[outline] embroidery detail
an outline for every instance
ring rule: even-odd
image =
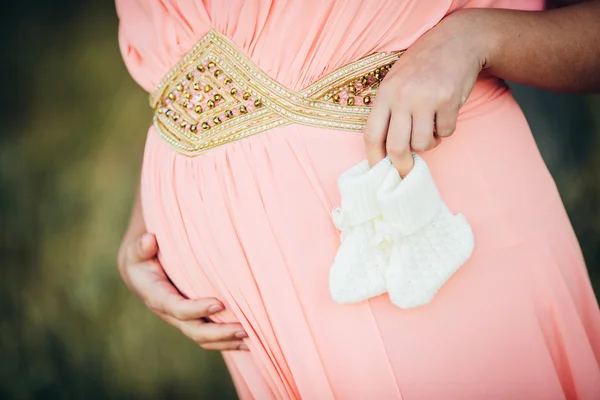
[[[387,53],[376,53],[349,64],[327,75],[301,91],[289,90],[264,73],[226,38],[211,29],[162,80],[150,97],[150,104],[154,111],[154,124],[160,136],[177,151],[188,156],[194,156],[215,147],[278,127],[295,123],[311,126],[350,131],[361,131],[364,127],[380,82],[403,52]]]

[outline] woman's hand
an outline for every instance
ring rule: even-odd
[[[364,137],[368,161],[371,167],[387,155],[403,177],[411,170],[413,163],[411,148],[416,151],[425,151],[436,147],[442,138],[452,135],[455,129],[459,109],[467,99],[485,62],[485,39],[468,30],[469,16],[450,15],[420,38],[404,53],[387,74],[381,84],[365,128]]]
[[[146,233],[132,240],[124,242],[119,253],[119,267],[122,277],[126,284],[137,296],[141,298],[149,309],[169,324],[182,331],[185,335],[199,344],[206,350],[249,350],[242,340],[247,336],[240,324],[220,324],[209,322],[208,317],[223,310],[223,306],[217,299],[209,298],[192,300],[183,297],[171,283],[167,277],[156,257],[158,247],[154,235]]]

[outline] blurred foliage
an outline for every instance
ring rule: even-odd
[[[116,252],[126,225],[136,185],[145,135],[151,117],[146,95],[128,76],[118,52],[116,16],[112,2],[41,1],[12,3],[9,10],[2,10],[5,46],[3,66],[10,99],[4,98],[2,110],[0,200],[2,278],[0,285],[0,398],[13,399],[181,399],[236,398],[220,354],[206,352],[152,315],[122,285],[116,269]]]
[[[153,316],[122,285],[116,269],[116,252],[127,221],[138,177],[144,140],[150,117],[146,94],[129,78],[121,60],[117,43],[117,22],[112,2],[61,0],[51,1],[1,2],[2,62],[5,89],[0,108],[3,129],[0,133],[0,258],[3,272],[0,281],[0,399],[219,399],[236,398],[220,354],[207,353]],[[556,179],[577,232],[595,283],[600,279],[600,178],[600,97],[551,95],[520,86],[514,89],[532,125],[543,155]]]

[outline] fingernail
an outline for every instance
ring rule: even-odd
[[[242,343],[239,347],[240,350],[249,351],[249,349],[247,345],[243,344]]]
[[[242,332],[239,332],[235,333],[235,337],[238,338],[242,339],[243,338],[247,338],[248,336],[246,332],[240,331]]]
[[[218,304],[214,304],[216,305],[212,305],[208,308],[208,312],[212,314],[223,310],[223,306],[222,306]]]

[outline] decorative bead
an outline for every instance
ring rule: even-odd
[[[220,124],[221,122],[220,118],[217,116],[213,118],[213,122],[216,124]]]
[[[185,93],[184,91],[184,97],[189,100],[191,98],[191,94],[190,93],[186,91]]]
[[[179,119],[179,115],[177,114],[173,114],[173,117],[172,117],[174,121],[177,121]]]
[[[211,60],[208,64],[208,68],[216,67],[215,66],[216,64],[212,61]]]
[[[233,112],[230,110],[226,110],[225,113],[224,113],[227,118],[232,118],[233,116]]]
[[[197,131],[197,125],[191,125],[189,128],[192,133],[196,133]]]
[[[203,73],[205,70],[204,66],[200,64],[198,65],[196,66],[198,67],[196,67],[199,72]]]
[[[183,89],[183,85],[180,83],[179,82],[176,86],[176,90],[178,91],[182,91]]]
[[[189,104],[188,100],[184,100],[182,103],[183,107],[187,108]]]
[[[235,95],[237,93],[237,89],[236,88],[232,88],[230,91],[230,92],[231,95]]]
[[[256,107],[261,107],[262,105],[262,103],[260,99],[256,99],[258,100],[255,100],[254,105]]]
[[[218,69],[214,71],[214,76],[217,77],[222,73],[222,70]]]
[[[211,86],[207,84],[207,85],[204,86],[204,92],[206,92],[206,93],[210,91],[211,89],[212,91],[212,87]]]
[[[173,100],[175,99],[175,95],[171,92],[169,92],[168,97],[169,99]]]
[[[215,104],[213,100],[208,100],[207,102],[207,106],[210,108],[214,108]]]
[[[251,94],[249,92],[245,92],[243,95],[243,99],[246,100],[248,100],[250,98]]]
[[[240,105],[239,111],[240,109],[240,113],[244,114],[247,113],[247,109],[243,104],[241,107]]]
[[[364,75],[361,79],[361,84],[364,86],[368,85],[368,78],[365,76]]]
[[[223,80],[224,85],[225,84],[226,85],[231,83],[232,82],[231,78],[227,77]]]
[[[159,107],[157,111],[158,111],[159,114],[163,114],[164,110],[162,107]]]
[[[184,130],[187,126],[187,122],[184,121],[180,123],[181,128],[184,128]]]
[[[355,100],[354,97],[349,97],[347,100],[347,104],[350,106],[354,105],[355,104]]]
[[[210,125],[206,122],[203,122],[201,125],[204,130],[206,130],[210,129]]]
[[[363,101],[364,104],[367,105],[371,103],[371,97],[367,95],[368,96],[364,96]]]
[[[333,95],[332,98],[335,102],[339,102],[340,99],[339,94],[338,95],[337,93]]]
[[[200,86],[199,83],[194,83],[193,87],[194,89],[194,90],[198,91],[200,90]]]
[[[378,81],[380,81],[381,78],[381,74],[378,72],[377,71],[374,75],[375,79]]]
[[[190,81],[193,79],[193,75],[192,74],[188,72],[186,75],[186,79]]]
[[[356,87],[354,85],[350,85],[349,88],[350,93],[355,94],[356,92]]]
[[[218,94],[218,93],[214,95],[214,100],[217,101],[221,100],[221,98],[222,98],[220,94]]]
[[[200,114],[202,111],[202,107],[199,105],[197,105],[194,109],[194,111],[198,114]]]

